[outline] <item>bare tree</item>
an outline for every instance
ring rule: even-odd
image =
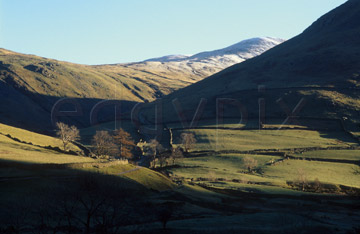
[[[170,157],[172,161],[172,164],[175,165],[177,159],[180,159],[184,157],[183,154],[183,153],[180,147],[177,147],[172,149],[172,153]]]
[[[192,133],[182,133],[181,136],[181,141],[184,149],[187,154],[192,147],[193,149],[193,147],[196,143],[196,139],[194,134]]]
[[[133,150],[135,146],[135,145],[134,141],[129,133],[124,130],[121,128],[117,130],[116,130],[114,134],[114,139],[116,144],[118,144],[120,151],[120,156],[128,159],[132,159],[133,157],[132,149]]]
[[[80,137],[79,130],[74,126],[70,126],[64,123],[60,122],[58,122],[57,124],[56,122],[57,129],[56,133],[58,137],[62,140],[63,144],[63,150],[66,151],[68,147],[68,145],[72,142],[80,139]]]
[[[114,138],[106,131],[97,131],[95,135],[93,136],[92,143],[95,149],[95,153],[98,157],[107,155],[108,156],[112,156],[116,155],[117,152],[118,154],[118,148],[114,142]]]
[[[243,160],[244,165],[247,170],[248,168],[248,172],[252,172],[257,166],[258,165],[258,161],[251,157],[245,157]]]

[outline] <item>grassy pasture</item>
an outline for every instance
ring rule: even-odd
[[[72,155],[61,153],[50,149],[42,148],[48,146],[62,148],[62,141],[56,138],[44,135],[39,134],[25,130],[1,124],[0,125],[0,160],[9,161],[21,162],[25,163],[46,164],[50,163],[53,164],[80,163],[96,162],[91,158]],[[70,143],[70,149],[76,151],[80,150],[74,145]],[[10,134],[11,138],[7,136],[5,136]],[[13,139],[14,138],[18,139],[18,141]]]
[[[50,163],[54,164],[75,163],[94,162],[94,159],[87,157],[78,156],[65,154],[51,150],[43,148],[37,146],[29,145],[17,142],[5,136],[0,135],[0,160],[6,160],[22,162],[31,163]]]
[[[321,126],[322,130],[317,131],[311,130],[306,126],[287,125],[284,129],[273,130],[281,125],[275,121],[266,125],[264,130],[238,129],[229,129],[241,126],[236,123],[229,121],[223,125],[224,129],[218,129],[208,121],[202,121],[199,125],[200,129],[173,129],[173,136],[175,145],[180,144],[179,138],[182,132],[193,132],[197,139],[197,143],[192,150],[192,155],[178,162],[178,166],[171,169],[172,175],[176,177],[182,177],[188,180],[192,180],[196,183],[204,183],[218,188],[257,192],[276,193],[287,193],[290,188],[287,182],[298,180],[299,170],[303,170],[307,181],[311,182],[317,179],[322,183],[327,184],[342,185],[360,188],[359,176],[355,172],[360,169],[356,164],[360,159],[360,150],[328,150],[306,151],[292,156],[307,159],[301,160],[292,159],[283,161],[282,157],[274,155],[235,154],[234,151],[273,150],[287,153],[296,148],[320,147],[319,148],[356,146],[357,142],[329,120]],[[253,157],[258,163],[256,172],[248,173],[243,161],[244,157]],[[197,157],[195,151],[218,151],[218,153],[211,153]],[[334,160],[345,160],[354,161],[354,163],[337,162]],[[317,158],[322,161],[316,161]]]
[[[293,181],[298,179],[298,170],[300,169],[304,171],[306,177],[308,181],[313,181],[317,178],[324,183],[336,184],[343,185],[360,188],[360,180],[359,175],[354,174],[354,168],[360,169],[360,167],[351,164],[322,162],[301,160],[287,160],[275,166],[271,166],[264,169],[264,174],[269,178],[281,180],[286,184],[286,180]]]
[[[215,172],[214,176],[218,178],[239,179],[243,177],[254,177],[251,175],[242,174],[247,171],[243,161],[244,157],[250,157],[256,159],[258,162],[259,168],[263,168],[268,163],[272,160],[280,159],[280,157],[272,156],[253,155],[237,154],[221,154],[223,155],[188,158],[185,158],[178,163],[179,166],[184,167],[180,169],[176,168],[173,169],[176,174],[183,175],[184,177],[189,178],[203,177],[205,178],[209,176],[209,171]]]
[[[223,155],[219,156],[215,156],[188,158],[183,159],[178,163],[179,167],[171,169],[172,176],[178,177],[182,177],[188,180],[192,179],[196,183],[205,183],[211,186],[230,189],[250,191],[254,191],[274,193],[280,193],[287,192],[289,188],[287,181],[296,181],[299,177],[299,170],[303,170],[307,181],[311,182],[317,179],[322,183],[328,184],[341,185],[360,188],[360,184],[359,175],[353,172],[360,169],[360,167],[352,164],[343,163],[325,162],[301,160],[287,160],[273,164],[269,164],[269,160],[277,160],[281,158],[274,156],[252,155]],[[258,173],[247,173],[242,159],[246,157],[252,157],[258,161]],[[201,182],[204,178],[206,182]]]
[[[299,154],[296,154],[293,156],[298,157],[310,159],[318,158],[323,159],[345,160],[358,161],[360,161],[360,150],[321,150],[317,151],[310,151]]]
[[[180,134],[183,132],[193,132],[196,136],[198,142],[193,150],[234,150],[243,151],[261,149],[287,149],[294,148],[317,147],[342,146],[347,146],[356,144],[354,140],[342,132],[332,132],[334,131],[327,132],[304,130],[239,130],[217,129],[193,129],[189,130],[178,130],[174,131],[174,139],[179,139]],[[179,143],[179,141],[175,141],[175,143]]]
[[[286,182],[295,180],[297,176],[297,170],[301,168],[305,171],[308,181],[318,178],[321,182],[354,187],[360,187],[358,176],[351,171],[356,166],[352,164],[323,162],[291,159],[274,165],[270,164],[283,159],[279,156],[229,153],[215,153],[205,156],[201,153],[191,155],[178,161],[178,167],[169,168],[172,176],[183,177],[187,180],[194,178],[193,183],[178,186],[161,173],[145,168],[119,162],[104,162],[88,158],[64,154],[37,146],[17,142],[4,135],[0,135],[0,160],[13,160],[31,165],[38,164],[43,164],[45,168],[30,170],[15,167],[9,168],[0,168],[0,177],[11,179],[1,181],[2,185],[0,197],[3,204],[15,204],[19,201],[31,200],[35,201],[46,188],[56,189],[55,184],[60,181],[67,183],[75,183],[71,178],[82,173],[89,173],[96,175],[114,176],[122,186],[124,191],[133,190],[133,209],[140,210],[144,207],[138,207],[136,201],[143,198],[147,203],[177,202],[183,206],[176,212],[186,215],[170,221],[168,227],[179,231],[194,224],[199,225],[190,230],[197,231],[209,227],[208,222],[223,220],[234,230],[242,230],[251,231],[263,221],[270,222],[266,217],[270,214],[275,216],[274,220],[278,220],[279,212],[271,213],[274,208],[280,206],[290,210],[294,204],[298,208],[308,209],[302,206],[308,201],[303,198],[304,192],[291,189]],[[314,134],[314,131],[302,130],[297,138],[305,145],[315,145],[320,142],[324,145],[345,145],[349,143],[325,137],[320,133]],[[325,152],[319,151],[326,159],[332,153],[334,159],[342,155],[348,159],[357,159],[357,150],[329,151]],[[243,161],[244,157],[252,157],[258,161],[258,170],[252,173],[248,173]],[[277,132],[285,134],[277,136],[283,139],[290,138],[288,142],[284,142],[284,148],[290,148],[297,137],[284,130]],[[261,143],[262,147],[272,146],[271,136],[257,136]],[[280,230],[293,230],[292,221],[299,218],[294,214],[288,221],[280,221],[287,224]],[[47,163],[65,164],[69,166],[61,169],[46,168]],[[156,230],[161,228],[160,223],[156,220],[143,225]],[[230,190],[243,196],[249,196],[245,203],[243,198],[229,197]],[[230,209],[238,210],[245,212],[240,217],[231,212]],[[254,131],[233,131],[243,133],[248,136],[254,136]],[[306,193],[323,200],[324,194]],[[266,197],[266,202],[259,200],[258,195]],[[210,179],[205,181],[195,181],[199,177]],[[269,224],[272,230],[277,230],[275,224]],[[276,197],[279,195],[289,197],[290,200]],[[309,223],[310,218],[304,217],[303,222]],[[264,208],[271,212],[266,214],[262,213]],[[307,154],[315,152],[303,152],[302,156]],[[230,214],[224,218],[224,211]],[[169,199],[169,194],[174,194],[173,198]],[[210,190],[200,187],[206,185]],[[237,149],[235,142],[232,149]],[[131,229],[129,225],[124,230]]]
[[[283,125],[285,119],[273,118],[267,118],[262,127],[264,129],[277,129],[281,128],[286,129],[314,129],[314,125],[317,130],[333,130],[340,131],[342,130],[340,122],[337,120],[323,120],[308,118],[302,118],[298,121],[300,125],[294,124],[287,124]],[[225,128],[250,129],[259,129],[259,122],[258,118],[254,118],[245,120],[241,120],[241,117],[237,118],[233,117],[227,117],[222,120],[218,120],[214,117],[209,119],[203,119],[196,123],[193,127],[196,128],[198,127],[203,128]],[[176,122],[172,122],[165,125],[169,128],[180,129],[184,127],[181,123]]]
[[[0,134],[5,135],[9,135],[12,137],[10,138],[15,138],[23,142],[30,143],[34,145],[40,146],[44,147],[49,146],[62,148],[63,146],[62,141],[59,139],[53,137],[40,134],[14,127],[3,124],[0,123]],[[79,148],[72,144],[69,144],[69,149],[75,151],[79,151]]]
[[[114,164],[109,166],[100,168],[96,168],[92,167],[87,170],[109,175],[114,175],[130,179],[130,180],[135,181],[143,185],[147,188],[157,190],[164,190],[171,189],[174,184],[168,178],[161,174],[147,168],[141,167],[137,167],[133,165],[129,164]]]
[[[74,171],[87,171],[110,175],[116,175],[136,182],[148,188],[160,190],[171,189],[172,183],[169,179],[157,172],[144,168],[136,167],[132,165],[115,161],[113,162],[103,162],[87,157],[66,154],[41,147],[44,146],[61,147],[61,141],[55,138],[0,124],[0,132],[4,135],[0,135],[0,160],[8,163],[24,163],[28,165],[40,164],[44,167],[31,170],[31,166],[28,166],[26,170],[15,167],[11,168],[1,168],[0,174],[7,178],[12,177],[31,176],[62,175],[73,174]],[[46,164],[66,164],[63,170],[47,168]],[[7,133],[23,142],[17,141],[6,136]],[[85,133],[93,131],[95,129],[84,129]]]

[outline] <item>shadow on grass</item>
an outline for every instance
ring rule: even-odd
[[[53,131],[54,127],[52,123],[52,117],[69,124],[75,125],[79,128],[89,127],[92,123],[90,121],[91,113],[93,122],[105,122],[114,121],[115,109],[117,118],[123,117],[123,115],[131,110],[137,102],[114,100],[109,100],[93,98],[66,98],[65,101],[59,102],[63,97],[50,96],[33,93],[24,88],[12,83],[8,84],[0,82],[0,97],[3,102],[8,104],[2,106],[0,117],[0,122],[4,124],[46,134],[53,135]],[[14,85],[13,87],[9,85]]]
[[[37,232],[94,233],[117,233],[126,226],[152,222],[160,222],[158,204],[151,198],[158,196],[159,192],[148,189],[144,186],[128,178],[73,168],[75,165],[81,168],[85,163],[73,164],[36,164],[4,160],[0,160],[0,170],[5,170],[8,174],[0,179],[1,186],[0,217],[0,233]],[[23,170],[32,172],[32,176],[18,177],[10,174],[15,170]]]

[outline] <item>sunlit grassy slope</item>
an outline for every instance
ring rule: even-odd
[[[174,184],[172,183],[170,179],[159,173],[144,167],[139,167],[129,164],[124,165],[120,164],[116,164],[97,169],[95,168],[90,168],[90,170],[98,172],[112,175],[116,175],[130,179],[139,183],[143,185],[147,188],[157,190],[166,190],[174,188]]]
[[[47,147],[45,146],[57,147],[62,148],[62,142],[60,139],[36,133],[22,129],[10,126],[3,124],[0,123],[0,134],[5,135],[6,135],[10,138],[15,138],[25,143],[29,143],[33,145]],[[78,151],[80,149],[73,144],[69,144],[70,150]]]
[[[166,190],[173,188],[173,183],[163,175],[157,172],[145,168],[139,167],[118,161],[109,162],[105,161],[100,161],[92,158],[66,154],[49,149],[44,148],[44,146],[58,147],[62,146],[60,140],[55,138],[0,124],[0,164],[6,166],[0,169],[0,177],[3,176],[7,178],[23,176],[52,175],[71,175],[77,171],[87,171],[119,176],[140,184],[150,189],[159,190]],[[55,170],[46,166],[46,164],[64,164],[63,170]],[[32,164],[42,164],[41,168],[37,167],[31,168]],[[17,167],[21,164],[26,164],[25,171],[21,166],[19,170]],[[15,140],[7,136],[8,134],[17,139]],[[77,147],[72,146],[73,150]]]
[[[171,168],[171,176],[193,181],[195,183],[217,188],[275,194],[299,194],[287,183],[299,180],[299,171],[304,173],[306,181],[310,183],[318,181],[326,186],[333,186],[340,191],[340,186],[346,186],[360,188],[359,176],[357,172],[360,168],[360,154],[358,148],[358,141],[352,137],[339,126],[330,123],[331,130],[310,130],[305,126],[284,125],[282,130],[273,130],[280,126],[276,124],[267,129],[255,130],[248,129],[243,125],[236,125],[232,123],[224,124],[217,130],[217,126],[206,121],[200,121],[195,129],[182,129],[179,124],[171,124],[173,136],[173,144],[181,146],[180,135],[184,132],[189,132],[195,134],[197,142],[190,151],[190,155],[182,160],[178,160],[177,167]],[[245,162],[246,157],[256,160],[255,171],[249,172]],[[327,129],[328,122],[322,124],[321,128]]]
[[[0,160],[5,160],[21,162],[34,163],[50,163],[55,164],[72,163],[89,162],[93,162],[94,160],[90,158],[65,154],[35,146],[31,145],[28,145],[16,142],[12,140],[7,137],[0,135]]]
[[[340,184],[349,186],[360,187],[359,175],[354,173],[354,169],[360,169],[357,165],[347,163],[325,162],[301,160],[289,160],[281,161],[282,157],[271,155],[219,154],[214,156],[206,156],[182,159],[179,163],[180,167],[172,169],[173,175],[178,177],[191,178],[195,179],[200,178],[210,179],[212,181],[221,180],[213,185],[219,185],[223,184],[222,187],[244,186],[244,184],[258,184],[269,185],[277,187],[287,187],[286,181],[294,181],[298,179],[298,170],[303,170],[308,181],[313,181],[317,179],[324,183]],[[254,158],[258,163],[257,168],[261,173],[248,173],[244,162],[244,158]],[[234,180],[240,182],[230,185],[225,185]],[[278,162],[280,163],[271,164],[270,162]],[[329,155],[333,152],[329,150]],[[221,182],[222,179],[226,181]]]
[[[48,136],[39,134],[25,130],[8,126],[0,123],[0,159],[13,161],[33,163],[53,163],[57,164],[68,163],[89,162],[93,162],[94,160],[90,158],[65,154],[49,149],[44,148],[49,146],[55,148],[55,147],[62,148],[62,143],[60,139],[55,138]],[[70,143],[70,150],[76,151],[80,151],[80,149],[74,145]]]
[[[233,150],[242,151],[260,149],[279,149],[294,148],[315,147],[346,146],[357,143],[343,132],[327,132],[303,130],[236,130],[218,129],[196,129],[190,130],[197,136],[198,142],[193,150]],[[174,132],[174,138],[178,139],[181,133],[188,130],[178,130]]]
[[[21,54],[3,49],[0,49],[0,81],[11,86],[15,89],[42,95],[57,97],[90,98],[123,100],[140,102],[145,101],[151,101],[158,97],[168,94],[173,91],[193,83],[220,70],[220,68],[202,73],[194,73],[193,70],[184,70],[180,68],[170,70],[160,64],[151,62],[147,65],[125,64],[89,66],[54,60],[32,55]]]
[[[306,152],[299,154],[295,154],[295,157],[311,159],[318,159],[316,158],[325,159],[341,160],[360,161],[360,150],[330,150],[332,151],[326,150],[320,150],[318,151],[312,151]]]
[[[68,63],[36,56],[21,54],[5,50],[0,48],[0,57],[2,73],[1,81],[13,86],[16,89],[21,88],[34,93],[48,96],[63,97],[86,98],[113,99],[136,101],[152,100],[158,95],[166,94],[176,88],[182,87],[185,85],[175,85],[179,81],[175,79],[169,80],[158,75],[140,71],[120,65],[112,66],[90,66]]]

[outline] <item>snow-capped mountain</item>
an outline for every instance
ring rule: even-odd
[[[283,39],[267,37],[261,38],[254,38],[246,40],[240,42],[225,48],[212,51],[203,52],[192,55],[170,55],[146,60],[141,62],[125,64],[125,66],[159,75],[168,79],[176,80],[178,84],[177,87],[183,87],[207,77],[228,67],[259,55],[279,44],[285,41]]]
[[[192,55],[168,55],[166,56],[155,58],[145,60],[145,62],[149,62],[153,61],[158,62],[163,62],[178,61],[180,60],[189,58]]]
[[[158,58],[154,58],[146,60],[145,62],[181,62],[185,61],[209,63],[228,63],[235,64],[259,55],[273,47],[285,41],[284,39],[267,37],[258,37],[253,39],[244,40],[240,42],[225,48],[212,51],[203,52],[192,55],[171,55],[165,56]]]

